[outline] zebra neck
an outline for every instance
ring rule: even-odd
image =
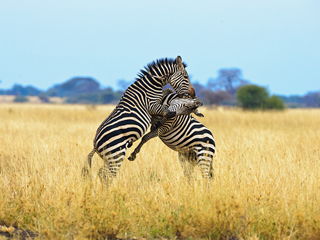
[[[139,80],[138,78],[138,82],[142,83],[143,84],[147,87],[153,89],[162,90],[163,86],[167,84],[167,77],[165,76],[159,76],[153,75],[149,73],[145,73]]]
[[[167,95],[161,98],[163,99],[161,100],[162,104],[170,105],[171,101],[179,97],[178,96],[176,93],[171,93]]]

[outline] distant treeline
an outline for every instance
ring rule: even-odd
[[[15,95],[17,102],[21,102],[26,101],[26,96],[38,96],[42,102],[50,102],[50,97],[59,97],[64,98],[65,103],[99,104],[110,104],[117,103],[121,97],[123,93],[132,82],[124,80],[120,80],[117,82],[119,91],[109,87],[103,88],[98,81],[90,77],[74,77],[60,84],[57,84],[47,90],[43,91],[33,86],[24,86],[16,84],[10,89],[0,89],[0,95]],[[206,84],[202,84],[191,79],[193,85],[196,91],[197,96],[207,105],[224,105],[233,106],[237,105],[237,100],[236,95],[237,91],[240,87],[253,83],[243,79],[241,70],[236,68],[232,68],[230,69],[223,69],[219,70],[217,78],[212,78],[208,80]],[[288,96],[278,95],[278,97],[282,99],[288,107],[320,107],[320,91],[315,92],[310,92],[302,96],[298,95]]]

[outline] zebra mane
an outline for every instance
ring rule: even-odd
[[[161,65],[172,65],[176,64],[176,60],[171,58],[161,58],[163,59],[159,59],[150,63],[142,69],[141,69],[139,74],[138,72],[138,79],[144,76],[144,75],[155,74],[155,69],[156,69]],[[187,65],[187,64],[183,62],[183,65],[186,69]]]

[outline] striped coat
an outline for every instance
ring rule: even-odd
[[[173,150],[178,152],[180,162],[182,165],[186,175],[190,176],[195,165],[199,166],[204,178],[213,178],[213,158],[215,154],[215,142],[211,131],[200,122],[189,114],[190,115],[180,115],[170,119],[164,119],[161,117],[153,118],[153,125],[150,132],[143,137],[140,143],[128,159],[133,161],[136,157],[136,154],[141,150],[142,145],[152,138],[158,136],[162,141],[166,145]],[[172,92],[163,96],[162,103],[170,106],[170,108],[174,108],[181,111],[186,111],[186,106],[182,105],[174,106],[174,100],[178,99],[178,95]],[[196,110],[199,105],[195,104],[193,108],[188,108],[190,112],[195,112],[196,115],[201,116]]]
[[[98,128],[94,140],[94,149],[88,156],[88,162],[91,167],[91,159],[94,153],[98,153],[100,157],[104,160],[104,166],[99,171],[99,176],[104,179],[115,176],[119,169],[125,156],[127,148],[131,146],[133,142],[142,137],[151,123],[151,116],[156,114],[167,118],[175,116],[175,112],[170,112],[166,106],[161,103],[162,93],[162,89],[164,85],[169,84],[173,87],[180,96],[188,96],[192,91],[192,87],[190,83],[188,75],[185,69],[185,65],[179,56],[175,59],[161,59],[148,65],[139,75],[135,82],[125,91],[120,101],[112,112],[101,124]]]

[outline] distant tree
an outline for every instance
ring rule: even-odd
[[[4,95],[29,96],[37,96],[42,93],[42,91],[32,86],[23,86],[19,84],[14,84],[11,89],[1,90],[0,91],[0,95]]]
[[[196,96],[200,98],[202,100],[204,104],[209,105],[213,104],[216,105],[235,105],[236,101],[235,96],[234,96],[226,91],[220,90],[218,90],[214,91],[198,82],[197,82],[192,83],[192,84],[196,92]]]
[[[66,101],[68,103],[73,103],[92,104],[101,104],[114,103],[118,102],[122,95],[122,91],[114,91],[111,87],[104,89],[97,92],[90,93],[80,94],[73,96],[68,97]]]
[[[16,97],[15,95],[14,102],[19,103],[28,102],[28,98],[25,96],[21,95],[17,95]]]
[[[220,105],[225,104],[229,101],[232,100],[233,96],[227,92],[225,91],[212,91],[208,89],[202,92],[203,98],[204,103],[207,104],[212,105],[210,104]]]
[[[106,88],[100,93],[99,98],[99,102],[104,103],[102,104],[109,103],[113,103],[118,102],[122,95],[122,92],[116,92],[111,88]]]
[[[72,103],[91,104],[101,104],[100,97],[99,93],[95,92],[93,93],[87,93],[79,94],[74,96],[66,97],[68,98],[64,101],[67,103]]]
[[[286,105],[287,106],[290,108],[301,108],[306,107],[305,100],[304,96],[296,95],[292,95],[288,96],[280,95],[282,96],[277,96],[281,98]]]
[[[98,81],[93,78],[89,77],[74,77],[66,81],[61,84],[54,85],[54,86],[47,90],[46,95],[49,96],[68,97],[75,96],[81,94],[86,94],[99,91],[100,89],[100,85]]]
[[[306,106],[309,107],[320,107],[320,92],[309,92],[311,93],[307,93],[303,98],[303,100]]]
[[[205,86],[198,82],[193,82],[192,85],[195,90],[196,94],[196,96],[201,97],[199,98],[204,98],[204,92],[206,91],[210,91],[210,89],[209,89]]]
[[[232,95],[235,95],[238,88],[249,83],[248,81],[242,78],[242,72],[240,69],[236,68],[231,68],[229,69],[220,69],[218,73],[218,77],[215,79],[209,79],[207,85],[210,89],[215,90],[225,91]]]
[[[207,89],[204,86],[197,82],[193,82],[195,83],[192,82],[193,89],[194,87],[196,97],[200,98],[200,99],[204,100],[204,97],[203,92]],[[170,86],[169,89],[170,87],[173,91],[172,87],[168,84],[166,85]]]
[[[283,110],[285,107],[283,100],[277,96],[274,95],[266,99],[266,101],[264,107],[266,109]]]
[[[266,89],[265,88],[254,85],[247,85],[239,88],[237,92],[237,100],[240,106],[245,109],[263,109],[265,103],[268,98],[268,93]]]
[[[242,108],[247,109],[270,109],[281,110],[285,108],[284,104],[281,98],[274,96],[269,97],[269,94],[266,88],[254,85],[247,85],[239,88],[237,92],[237,99],[238,103]]]

